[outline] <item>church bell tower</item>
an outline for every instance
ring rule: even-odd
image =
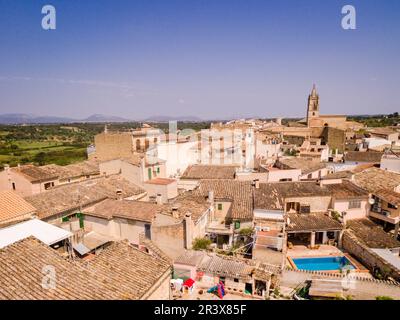
[[[310,120],[314,118],[318,118],[319,116],[319,96],[317,93],[316,86],[314,83],[311,93],[308,98],[307,118],[307,125],[310,126]]]

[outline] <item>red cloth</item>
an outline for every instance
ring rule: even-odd
[[[183,284],[183,286],[192,287],[195,282],[193,279],[190,278],[186,280]]]

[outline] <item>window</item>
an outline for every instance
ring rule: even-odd
[[[218,205],[217,206],[219,211],[223,210],[222,209],[222,203],[218,203]]]
[[[393,204],[388,203],[388,208],[391,209],[397,209],[396,206],[392,205]]]
[[[310,213],[310,206],[308,205],[301,205],[300,208],[300,213]]]
[[[161,173],[160,172],[160,167],[157,167],[157,174]]]
[[[359,200],[352,200],[350,201],[349,202],[349,209],[352,209],[361,208],[361,201]]]
[[[48,188],[54,187],[54,182],[47,182],[49,183],[45,183],[44,186],[45,190],[50,189]]]
[[[238,278],[234,278],[234,282],[237,283],[239,282],[239,279]]]
[[[16,186],[14,182],[13,181],[12,186],[13,190],[16,190]]]
[[[148,168],[148,179],[151,180],[152,176],[152,172],[151,168]]]
[[[149,224],[145,224],[145,238],[150,239],[151,239],[151,225]]]

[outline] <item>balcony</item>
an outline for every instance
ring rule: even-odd
[[[373,206],[370,211],[369,214],[370,217],[384,221],[392,224],[396,224],[400,221],[400,217],[398,216],[392,216],[392,214],[389,210],[385,210],[379,209],[374,206]]]
[[[233,234],[234,230],[234,224],[226,225],[223,221],[215,220],[216,221],[212,221],[207,225],[206,230],[207,233],[212,233],[224,235],[229,235]]]

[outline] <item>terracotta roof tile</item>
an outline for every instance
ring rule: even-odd
[[[394,238],[384,231],[382,227],[368,219],[359,219],[357,220],[351,220],[346,223],[347,228],[362,242],[366,245],[371,248],[396,248],[400,247],[400,241],[395,240]]]
[[[236,170],[239,166],[229,165],[190,165],[185,171],[181,177],[181,179],[234,179]]]
[[[260,183],[259,188],[254,190],[254,206],[256,209],[275,210],[283,210],[284,208],[285,198],[296,197],[313,197],[330,196],[329,191],[324,187],[319,185],[315,182],[278,182],[276,183]]]
[[[99,255],[89,262],[70,261],[64,258],[51,248],[45,245],[35,238],[30,237],[0,250],[0,299],[15,300],[87,300],[98,299],[102,300],[113,299],[139,299],[151,289],[155,284],[170,268],[169,264],[146,253],[139,251],[125,242],[117,242],[104,249]],[[49,266],[54,267],[55,272],[55,287],[48,289],[42,287],[42,282],[45,275],[42,271]]]
[[[0,191],[0,225],[9,222],[10,220],[14,220],[19,218],[24,219],[27,215],[31,215],[37,210],[33,206],[13,191]]]
[[[139,201],[127,200],[123,200],[107,199],[95,205],[92,210],[88,211],[84,211],[85,214],[90,215],[101,217],[108,219],[112,219],[113,217],[117,217],[148,222],[151,222],[154,218],[156,214],[160,211],[160,206],[154,203]]]
[[[26,197],[25,200],[33,205],[37,210],[39,219],[46,218],[72,210],[80,209],[80,203],[83,208],[109,198],[114,199],[118,198],[117,191],[122,191],[121,197],[125,198],[141,194],[145,192],[142,188],[118,176],[111,176],[87,180],[83,182],[62,185],[48,189],[46,192]]]
[[[227,179],[204,179],[200,181],[199,186],[192,192],[196,195],[206,197],[209,195],[209,191],[214,191],[214,200],[221,199],[232,201],[232,209],[229,217],[227,218],[242,220],[253,220],[253,191],[252,182],[248,181],[242,181]]]
[[[288,216],[290,222],[286,228],[287,232],[296,232],[327,231],[333,231],[342,230],[343,228],[341,223],[333,219],[324,213],[313,213],[305,214],[289,213]]]

